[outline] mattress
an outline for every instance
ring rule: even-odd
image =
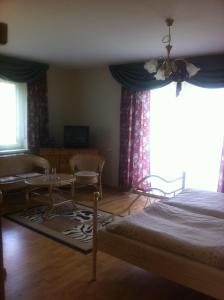
[[[213,192],[201,190],[187,189],[186,189],[175,197],[170,199],[170,200],[163,202],[171,206],[177,207],[193,212],[211,216],[224,219],[224,193]]]
[[[177,200],[177,206],[169,201],[169,203],[165,202],[156,203],[145,209],[139,213],[129,216],[108,225],[107,224],[106,231],[147,245],[162,249],[171,253],[180,255],[219,269],[224,269],[224,219],[216,216],[201,213],[196,211],[201,207],[196,205],[189,205],[187,209],[178,206],[179,202]],[[212,209],[209,205],[206,206],[208,212]],[[213,207],[214,214],[216,214],[216,206]]]

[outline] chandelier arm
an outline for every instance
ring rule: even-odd
[[[172,49],[171,40],[171,27],[175,21],[171,18],[166,18],[166,24],[168,27],[168,34],[162,38],[162,42],[165,46],[167,53],[166,58],[162,59],[153,59],[145,63],[144,68],[150,73],[155,73],[154,77],[158,80],[163,80],[170,79],[176,81],[178,84],[178,89],[180,86],[182,81],[186,79],[196,75],[200,68],[187,61],[183,58],[177,59],[179,58],[171,58],[170,55]]]
[[[172,19],[167,19],[166,21],[168,26],[168,31],[169,29],[168,34],[168,45],[166,46],[167,52],[167,57],[168,55],[167,59],[170,60],[170,53],[172,48],[171,41],[171,29],[170,29],[172,24],[173,24],[173,20]],[[172,23],[170,23],[171,20],[172,20]]]

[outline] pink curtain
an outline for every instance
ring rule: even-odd
[[[120,153],[119,176],[119,185],[122,190],[126,191],[129,189],[145,176],[149,175],[150,171],[149,160],[149,124],[150,102],[150,90],[142,91],[131,91],[123,87],[122,90],[121,106],[120,125]]]
[[[223,145],[221,158],[220,169],[220,173],[218,185],[218,192],[220,192],[224,193],[224,142],[223,140]]]
[[[35,151],[42,146],[46,146],[49,140],[49,134],[48,111],[47,87],[47,78],[45,73],[43,76],[36,80],[28,83],[28,145],[30,150]]]

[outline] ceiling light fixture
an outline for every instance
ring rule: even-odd
[[[173,59],[170,57],[170,53],[172,48],[171,41],[171,34],[170,29],[174,22],[175,21],[171,18],[167,18],[166,21],[169,30],[167,35],[162,38],[162,43],[166,44],[167,56],[165,59],[152,59],[146,62],[144,66],[144,67],[148,72],[152,74],[155,73],[154,77],[158,80],[162,80],[171,79],[178,82],[182,82],[183,81],[187,78],[189,78],[197,74],[197,73],[200,69],[191,63],[188,62],[184,59]]]

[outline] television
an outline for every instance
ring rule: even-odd
[[[67,125],[65,126],[64,127],[64,148],[88,148],[89,144],[89,126],[71,126]]]

